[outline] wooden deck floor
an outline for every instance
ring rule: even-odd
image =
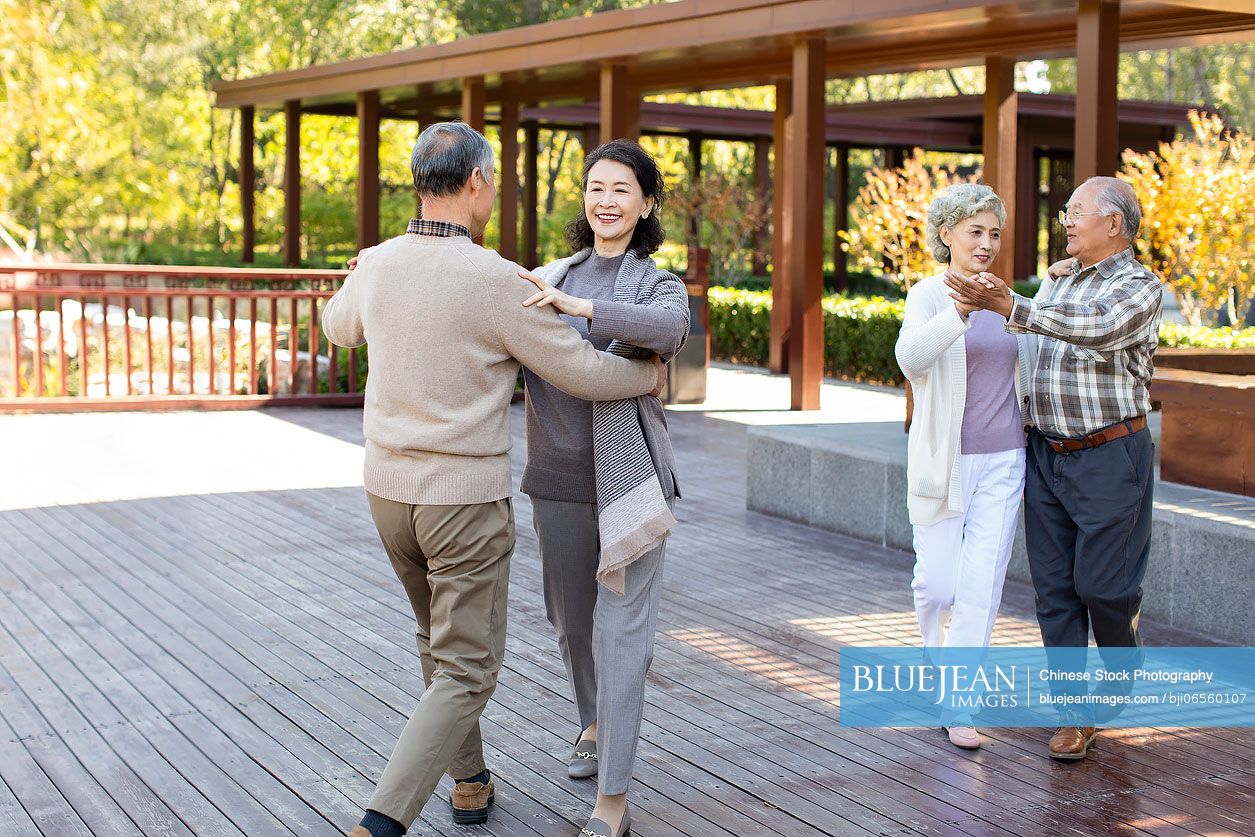
[[[65,503],[0,511],[0,834],[337,835],[354,823],[421,688],[410,612],[375,538],[360,487],[294,488],[74,503],[75,464],[84,455],[69,445],[45,458],[66,480]],[[906,555],[744,512],[744,427],[688,413],[672,415],[684,499],[668,560],[663,607],[634,793],[636,835],[966,834],[973,835],[1241,834],[1255,832],[1255,731],[1130,730],[1105,732],[1092,758],[1069,766],[1047,760],[1041,731],[994,730],[979,753],[956,752],[937,730],[847,731],[836,726],[838,649],[847,643],[915,641]],[[577,727],[553,637],[544,616],[530,506],[520,497],[506,666],[484,721],[488,758],[499,784],[497,809],[484,830],[453,827],[445,805],[434,799],[412,834],[572,835],[591,808],[595,785],[566,779],[565,758]],[[345,444],[360,440],[360,412],[269,412],[292,429]],[[1011,584],[997,630],[998,642],[1037,642],[1030,590]],[[180,469],[218,468],[239,450],[223,415],[222,432],[177,461]],[[168,452],[146,453],[144,433],[133,430],[137,467],[167,468]],[[1149,640],[1178,645],[1201,640],[1148,626]]]

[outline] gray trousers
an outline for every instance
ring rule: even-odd
[[[579,711],[581,730],[598,722],[598,788],[603,795],[626,794],[631,779],[643,712],[645,680],[652,658],[660,594],[665,543],[626,567],[624,594],[620,596],[596,582],[599,548],[596,505],[533,498],[533,516],[543,568],[543,584],[548,617],[558,634],[558,642]]]

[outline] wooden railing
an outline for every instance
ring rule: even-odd
[[[144,409],[231,409],[268,405],[361,405],[365,377],[365,352],[332,347],[321,334],[320,311],[344,279],[345,271],[287,270],[168,266],[0,263],[0,412]]]

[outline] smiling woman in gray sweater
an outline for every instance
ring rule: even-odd
[[[528,459],[521,490],[531,497],[542,562],[547,613],[555,628],[580,715],[581,728],[568,771],[575,778],[598,776],[600,794],[584,835],[615,837],[626,832],[630,823],[626,797],[634,763],[644,699],[645,676],[651,661],[666,537],[675,521],[670,510],[679,493],[665,415],[659,399],[649,396],[614,402],[590,402],[568,395],[526,369]],[[636,143],[616,139],[589,153],[583,169],[584,214],[567,229],[575,254],[523,275],[539,288],[523,305],[552,306],[597,349],[627,356],[658,355],[667,360],[682,346],[690,328],[686,288],[677,277],[656,267],[650,257],[664,240],[657,212],[664,182],[654,160]]]

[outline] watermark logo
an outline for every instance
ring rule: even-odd
[[[843,727],[969,725],[1011,727],[1044,727],[1057,725],[1146,726],[1255,726],[1255,648],[1072,648],[1006,647],[993,648],[849,647],[841,651],[840,722]]]

